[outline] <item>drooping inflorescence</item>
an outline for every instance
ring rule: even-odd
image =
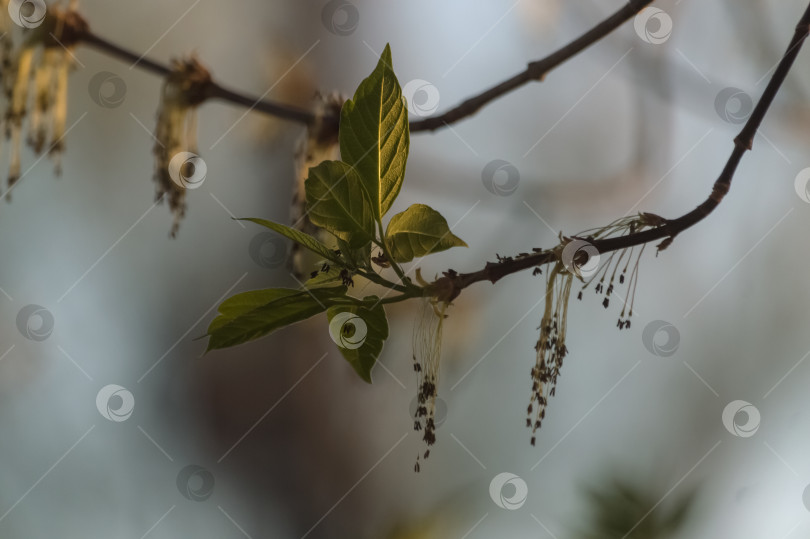
[[[339,117],[341,107],[346,98],[336,93],[326,95],[318,93],[315,97],[314,122],[309,125],[297,144],[295,155],[295,167],[296,173],[291,204],[290,224],[296,229],[324,240],[328,240],[312,222],[308,217],[305,184],[310,169],[325,160],[333,160],[339,158],[338,143],[338,130],[334,119]],[[306,250],[294,241],[289,260],[290,269],[297,276],[303,275],[307,265],[305,261]]]
[[[556,393],[556,384],[564,359],[567,355],[566,337],[568,306],[574,276],[584,284],[576,297],[581,300],[585,291],[593,283],[596,294],[602,296],[601,304],[608,309],[612,297],[619,294],[618,289],[627,284],[625,296],[620,298],[623,304],[617,325],[620,330],[631,326],[634,299],[638,281],[640,259],[644,251],[644,245],[613,251],[602,257],[592,242],[610,237],[616,237],[660,226],[666,222],[660,217],[646,212],[636,216],[621,218],[604,227],[585,231],[571,238],[560,237],[561,243],[553,251],[555,255],[554,267],[545,275],[546,283],[545,308],[540,325],[540,336],[535,346],[536,362],[532,369],[532,390],[526,423],[532,431],[531,444],[536,444],[536,432],[544,420],[548,399]],[[539,267],[534,270],[534,275],[542,275]]]
[[[611,299],[614,295],[618,296],[623,305],[617,323],[618,329],[630,328],[636,290],[638,283],[640,261],[647,244],[643,244],[611,252],[600,264],[600,269],[594,272],[586,279],[577,296],[581,301],[584,292],[594,283],[594,292],[602,297],[601,303],[604,308],[609,308]],[[664,224],[664,219],[654,214],[648,213],[641,213],[636,216],[621,218],[602,228],[586,231],[582,234],[592,233],[588,236],[591,241],[609,237],[617,237],[638,232]],[[622,285],[626,285],[626,292],[622,296],[618,291]],[[660,251],[666,246],[659,246]]]
[[[10,189],[21,177],[21,156],[23,139],[38,156],[45,152],[54,160],[57,176],[61,172],[60,159],[65,147],[68,87],[68,76],[75,63],[74,49],[87,30],[87,24],[77,11],[77,2],[71,1],[66,8],[55,5],[49,7],[47,17],[42,6],[32,2],[33,10],[29,13],[21,11],[24,6],[9,5],[9,0],[1,0],[0,5],[0,63],[3,97],[1,122],[4,138],[10,143],[6,198],[10,200]]]
[[[447,304],[443,302],[438,302],[431,298],[423,298],[414,326],[413,337],[413,366],[417,380],[417,387],[416,408],[414,416],[414,430],[423,432],[423,440],[427,447],[421,457],[428,458],[431,446],[436,442],[436,405],[438,394],[438,379],[443,325]],[[420,456],[416,456],[415,471],[420,471]]]
[[[535,346],[536,362],[531,371],[532,377],[532,392],[527,412],[527,427],[532,429],[531,444],[535,445],[535,434],[545,416],[545,410],[549,398],[555,394],[557,381],[564,359],[568,353],[566,345],[566,337],[568,306],[574,274],[566,269],[561,261],[557,261],[552,269],[546,276],[545,308],[540,325],[540,336]]]
[[[184,59],[171,61],[171,72],[165,79],[161,94],[161,102],[158,110],[153,153],[156,159],[154,180],[156,184],[156,200],[161,200],[165,194],[174,217],[171,235],[175,235],[186,210],[186,189],[198,187],[204,178],[204,163],[197,154],[197,107],[207,99],[212,79],[210,72],[194,57]]]

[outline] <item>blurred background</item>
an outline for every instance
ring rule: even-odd
[[[222,299],[239,291],[297,284],[285,265],[255,256],[263,230],[230,217],[260,217],[288,223],[296,175],[294,153],[304,128],[212,101],[199,110],[199,152],[208,167],[204,185],[187,195],[188,211],[175,239],[168,237],[173,217],[165,205],[154,206],[152,145],[161,79],[80,45],[69,85],[68,126],[62,176],[26,149],[12,202],[0,206],[0,537],[409,537],[690,537],[782,538],[810,536],[810,411],[805,387],[810,380],[808,203],[810,52],[803,51],[719,209],[657,256],[651,247],[642,256],[631,330],[618,331],[619,300],[606,309],[592,290],[570,304],[567,361],[534,448],[525,423],[545,281],[527,272],[467,289],[453,304],[446,322],[439,394],[447,409],[430,456],[414,474],[413,463],[424,448],[408,411],[416,393],[410,337],[417,305],[403,302],[387,309],[392,332],[368,386],[337,353],[322,315],[247,345],[204,355],[204,332]],[[783,51],[806,4],[799,0],[667,0],[549,74],[544,82],[527,85],[449,128],[412,135],[406,180],[394,212],[421,201],[440,211],[470,249],[454,249],[423,262],[422,275],[480,269],[488,259],[555,245],[558,232],[572,234],[642,210],[677,217],[704,200],[732,149],[732,142]],[[389,41],[399,81],[411,87],[412,117],[443,110],[508,77],[582,33],[622,5],[619,0],[373,1],[199,0],[81,1],[80,10],[97,34],[162,62],[194,51],[219,82],[257,96],[310,107],[316,91],[351,95]],[[126,83],[121,103],[101,105],[90,81],[106,70]]]

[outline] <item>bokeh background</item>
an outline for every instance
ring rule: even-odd
[[[802,537],[810,535],[810,450],[808,286],[810,203],[799,173],[809,166],[810,51],[803,51],[720,208],[658,255],[648,248],[642,256],[632,329],[617,332],[618,300],[606,310],[592,291],[570,305],[568,359],[534,448],[524,424],[545,284],[529,272],[467,289],[448,311],[439,393],[448,409],[436,443],[418,475],[412,467],[423,446],[408,411],[417,390],[411,364],[411,331],[417,305],[406,303],[387,308],[392,331],[370,386],[360,381],[332,344],[323,315],[247,345],[204,355],[203,333],[221,299],[238,291],[296,284],[285,266],[262,267],[249,252],[259,229],[230,216],[288,219],[296,175],[293,155],[304,128],[213,101],[200,107],[200,153],[208,167],[205,184],[188,195],[189,210],[175,239],[169,237],[172,218],[165,205],[154,206],[152,139],[161,80],[81,45],[70,83],[67,148],[58,180],[49,161],[23,152],[23,178],[0,211],[0,533],[4,537],[552,537],[621,537],[638,522],[630,537]],[[632,22],[554,71],[541,83],[527,85],[448,129],[413,135],[406,181],[394,211],[422,201],[441,211],[470,249],[456,249],[423,261],[422,274],[480,269],[488,259],[556,244],[558,231],[571,234],[640,210],[676,217],[705,199],[748,112],[745,96],[759,97],[805,6],[801,0],[667,0],[653,4],[665,12],[635,29]],[[194,51],[222,84],[280,101],[309,107],[315,91],[351,94],[389,41],[399,79],[429,81],[411,103],[440,111],[512,75],[592,26],[623,3],[616,0],[393,1],[301,2],[291,0],[82,2],[79,8],[97,34],[161,61]],[[135,409],[125,421],[106,420],[96,406],[98,392],[113,383],[132,394]],[[89,87],[94,74],[111,71],[126,83],[125,99],[116,107],[99,106]],[[53,331],[44,341],[25,338],[18,314],[33,303],[53,315]],[[493,182],[519,178],[513,192],[492,193],[481,177],[488,162],[508,161]],[[499,490],[517,509],[490,495],[493,480],[506,472],[516,475]],[[661,330],[644,340],[644,328],[658,320]],[[47,313],[23,317],[35,330]]]

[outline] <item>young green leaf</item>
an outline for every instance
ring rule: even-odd
[[[247,220],[268,228],[296,242],[326,259],[336,263],[340,262],[338,255],[331,249],[317,239],[310,235],[290,227],[267,220],[258,218],[243,218],[242,220]]]
[[[378,221],[390,208],[400,191],[404,177],[409,145],[408,116],[400,86],[393,71],[390,46],[386,45],[375,70],[359,86],[352,100],[347,100],[342,107],[339,131],[341,159],[356,168],[369,194],[374,215]]]
[[[345,298],[346,286],[331,288],[322,288],[311,290],[271,289],[251,291],[235,295],[223,302],[218,308],[220,315],[213,320],[208,329],[209,341],[207,351],[233,346],[262,337],[277,329],[306,319],[325,310],[329,305],[333,305],[338,298]]]
[[[365,190],[355,168],[340,161],[325,161],[314,167],[309,169],[309,175],[305,183],[309,219],[315,224],[327,230],[353,247],[357,248],[370,243],[374,236],[374,216]]]
[[[414,204],[405,211],[393,216],[388,225],[386,235],[386,241],[393,257],[396,262],[408,262],[415,258],[442,251],[457,246],[467,247],[466,243],[451,232],[446,221],[442,215],[425,204]]]
[[[340,306],[330,307],[327,311],[330,335],[344,357],[365,382],[371,383],[371,371],[379,355],[388,336],[388,325],[383,305],[379,304],[370,309],[362,306]],[[378,299],[373,296],[365,299]]]

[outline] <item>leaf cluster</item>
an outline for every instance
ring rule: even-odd
[[[226,348],[263,337],[280,328],[326,312],[329,323],[329,332],[344,357],[365,381],[371,382],[371,371],[389,334],[384,304],[426,295],[428,290],[412,282],[400,266],[417,258],[467,244],[451,232],[446,220],[439,212],[424,204],[415,204],[390,218],[386,226],[382,222],[402,189],[409,149],[408,110],[392,66],[391,50],[387,44],[375,69],[358,87],[352,99],[346,101],[341,111],[339,132],[340,160],[322,162],[309,170],[305,185],[308,219],[332,238],[333,248],[314,236],[285,225],[258,218],[246,219],[272,230],[299,244],[319,256],[318,268],[300,289],[275,288],[245,292],[229,298],[219,306],[219,314],[208,328],[208,350]],[[392,297],[368,296],[360,299],[349,294],[357,275],[400,293]],[[389,267],[396,273],[397,282],[387,279],[380,271]]]

